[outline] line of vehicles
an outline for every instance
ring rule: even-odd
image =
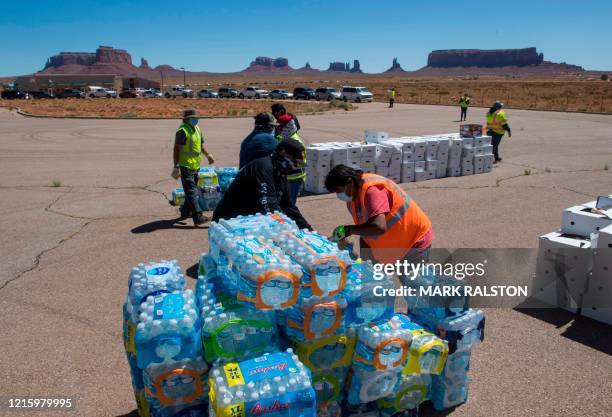
[[[85,89],[69,88],[55,94],[47,92],[23,92],[15,90],[6,90],[1,93],[2,99],[59,98],[155,98],[171,98],[175,97],[192,98],[228,98],[255,99],[310,100],[328,101],[337,100],[357,102],[373,102],[373,94],[365,87],[343,86],[339,92],[336,88],[328,87],[320,87],[315,89],[307,87],[297,87],[291,92],[286,89],[275,89],[271,91],[266,90],[256,85],[246,87],[241,90],[228,87],[222,87],[215,91],[211,89],[202,89],[195,91],[180,84],[167,88],[163,93],[159,89],[132,88],[123,90],[118,94],[115,90],[97,86],[89,86]]]

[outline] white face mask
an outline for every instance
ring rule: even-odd
[[[352,197],[347,195],[345,192],[341,192],[343,193],[336,193],[337,198],[344,202],[348,202],[347,203],[352,201]]]

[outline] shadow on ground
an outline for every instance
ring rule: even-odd
[[[174,229],[207,229],[208,225],[198,227],[191,224],[191,220],[186,220],[179,218],[175,219],[169,220],[156,220],[136,227],[130,230],[132,233],[137,234],[149,233],[161,230]]]
[[[196,263],[188,268],[185,272],[186,272],[186,275],[194,279],[198,279],[198,275],[199,263]]]
[[[612,356],[612,335],[611,326],[577,314],[573,314],[565,310],[558,308],[524,308],[519,305],[514,310],[551,324],[558,328],[569,325],[561,335],[571,340],[582,344]]]
[[[139,417],[138,410],[136,409],[130,412],[130,413],[118,415],[115,417]]]

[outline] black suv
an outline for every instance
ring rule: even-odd
[[[31,98],[40,99],[52,99],[56,97],[54,95],[47,92],[41,91],[37,91],[39,92],[31,92],[27,94],[29,94],[33,97]]]
[[[2,91],[0,95],[2,99],[28,99],[32,97],[27,93],[22,92],[17,90],[4,90],[6,91]]]
[[[66,89],[56,95],[59,98],[85,98],[86,94],[80,90],[78,89]]]
[[[234,98],[238,97],[239,93],[236,89],[223,87],[218,89],[218,97],[221,98]]]
[[[305,87],[298,87],[293,90],[293,98],[296,100],[300,99],[307,100],[316,99],[315,91],[313,89]]]

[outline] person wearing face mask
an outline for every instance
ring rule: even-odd
[[[328,190],[337,194],[338,198],[346,203],[355,224],[338,226],[333,232],[332,239],[342,243],[349,235],[358,235],[360,239],[360,257],[382,263],[394,263],[399,260],[417,263],[423,260],[427,261],[434,236],[430,219],[412,199],[394,181],[375,174],[371,174],[343,165],[338,165],[332,168],[325,181],[325,185]]]
[[[276,137],[278,141],[288,139],[298,141],[303,147],[304,144],[299,136],[295,116],[288,113],[282,113],[275,116],[278,123],[276,130]],[[303,187],[306,176],[306,172],[304,167],[306,162],[306,152],[304,151],[303,157],[304,165],[293,170],[288,174],[288,181],[291,200],[295,203]]]
[[[199,203],[200,195],[200,191],[198,187],[198,174],[200,167],[202,153],[207,157],[209,164],[214,164],[214,157],[203,146],[203,134],[198,124],[199,118],[195,109],[187,109],[183,111],[183,121],[176,132],[173,156],[174,167],[171,174],[172,178],[177,179],[181,178],[182,186],[185,193],[185,203],[184,208],[181,213],[182,218],[191,215],[196,226],[201,225],[209,220],[203,215],[203,211]]]
[[[271,213],[275,211],[281,211],[296,222],[299,227],[311,229],[310,225],[304,218],[290,197],[287,178],[288,173],[303,164],[303,157],[304,147],[296,141],[290,139],[281,141],[271,155],[256,159],[245,165],[238,173],[214,211],[212,220],[228,219],[241,215],[249,215],[259,213]]]

